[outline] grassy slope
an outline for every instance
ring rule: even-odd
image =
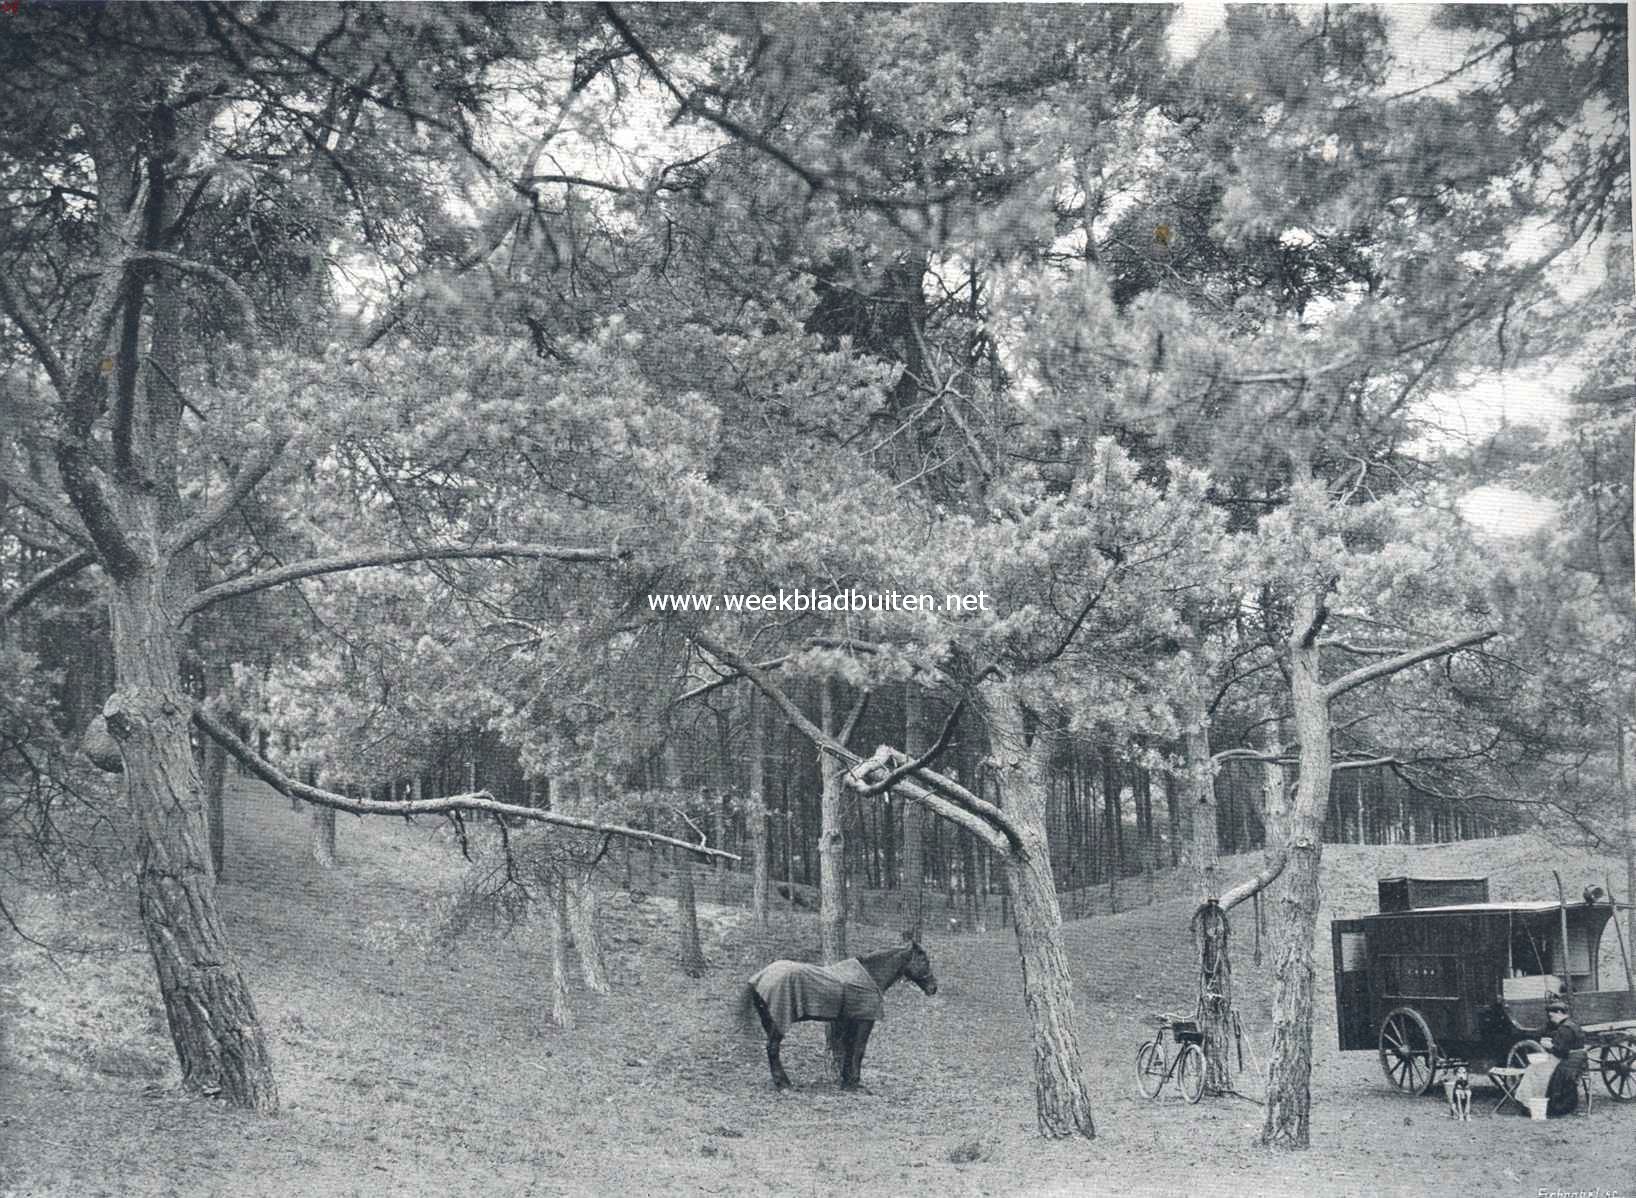
[[[961,1193],[1417,1193],[1454,1184],[1519,1195],[1544,1188],[1625,1188],[1636,1174],[1636,1108],[1602,1103],[1592,1118],[1539,1124],[1491,1116],[1484,1098],[1471,1125],[1449,1124],[1437,1099],[1412,1100],[1388,1091],[1371,1054],[1336,1053],[1326,939],[1319,956],[1313,1151],[1272,1155],[1252,1147],[1260,1110],[1245,1100],[1149,1104],[1133,1093],[1131,1063],[1149,1011],[1192,1006],[1186,901],[1171,898],[1116,916],[1075,921],[1067,931],[1100,1136],[1093,1143],[1047,1144],[1034,1137],[1029,1048],[1014,946],[1006,932],[931,938],[940,996],[894,990],[865,1067],[871,1095],[843,1096],[821,1078],[819,1029],[799,1028],[785,1051],[799,1091],[773,1094],[758,1039],[735,1031],[728,1011],[737,981],[770,956],[809,953],[817,939],[811,915],[778,914],[770,939],[747,936],[738,910],[704,906],[710,974],[692,982],[668,967],[672,938],[665,900],[612,896],[605,907],[616,992],[605,1000],[576,992],[579,1027],[562,1033],[542,1019],[543,933],[532,927],[509,939],[480,933],[451,955],[431,949],[421,931],[461,870],[444,836],[390,821],[346,821],[341,828],[342,871],[320,872],[304,855],[305,821],[268,792],[242,785],[233,797],[225,908],[272,1040],[286,1109],[277,1119],[251,1118],[178,1095],[161,1013],[128,898],[105,894],[25,898],[21,911],[41,938],[90,941],[101,951],[48,964],[39,952],[7,939],[0,997],[0,1195],[829,1193],[837,1184]],[[1496,897],[1546,897],[1553,863],[1574,890],[1606,867],[1525,837],[1432,848],[1329,847],[1325,855],[1325,904],[1339,915],[1371,910],[1376,875],[1489,873]],[[1234,950],[1251,1051],[1263,1043],[1269,970],[1253,965],[1251,919],[1242,911]],[[855,926],[854,945],[884,942],[887,931]]]

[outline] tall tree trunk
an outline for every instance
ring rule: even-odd
[[[573,940],[577,948],[584,985],[593,993],[606,996],[611,991],[605,954],[600,935],[599,896],[591,873],[564,872],[563,884],[566,894],[566,913]],[[556,809],[566,814],[588,815],[584,794],[585,783],[578,780],[558,779],[549,789]],[[625,860],[627,889],[629,889],[629,854],[627,850]]]
[[[907,930],[918,932],[924,925],[925,912],[924,897],[925,861],[924,812],[918,803],[909,802],[903,808],[904,922]],[[913,757],[925,752],[932,742],[925,724],[925,693],[912,683],[905,686],[905,751]]]
[[[699,935],[693,865],[690,853],[671,851],[671,860],[676,888],[678,947],[678,962],[682,971],[690,977],[701,977],[706,969]],[[666,744],[664,752],[665,784],[674,801],[680,804],[683,800],[681,773],[673,741]]]
[[[765,727],[758,694],[752,687],[748,701],[749,736],[746,816],[751,842],[752,864],[752,920],[755,927],[765,929],[768,925],[769,838],[767,809],[765,802]]]
[[[594,882],[588,877],[571,876],[565,879],[564,885],[567,893],[567,916],[581,964],[582,978],[587,989],[598,995],[606,995],[611,992],[605,955],[600,936],[600,915],[598,894]]]
[[[331,869],[337,866],[336,845],[336,811],[332,808],[313,805],[310,812],[311,830],[311,848],[313,859],[321,868]]]
[[[201,1092],[220,1095],[234,1105],[269,1113],[277,1110],[279,1096],[254,1001],[220,919],[214,876],[208,856],[202,784],[189,741],[192,705],[179,686],[179,638],[170,617],[165,580],[150,567],[122,573],[110,581],[110,608],[119,687],[103,708],[108,729],[120,746],[129,806],[136,824],[139,909],[186,1086]],[[131,505],[157,516],[153,503]],[[161,542],[155,526],[146,544]]]
[[[1184,743],[1186,770],[1185,781],[1192,833],[1190,857],[1200,893],[1207,897],[1219,895],[1218,863],[1219,849],[1214,771],[1209,732],[1209,718],[1201,693],[1190,697]]]
[[[1102,769],[1104,812],[1104,840],[1108,856],[1108,892],[1110,912],[1117,913],[1119,909],[1119,888],[1123,867],[1123,844],[1120,781],[1109,747],[1102,751]]]
[[[673,851],[672,858],[676,881],[679,944],[678,959],[682,971],[691,977],[701,977],[705,970],[705,962],[700,941],[695,896],[693,867],[690,853]]]
[[[819,854],[820,874],[819,914],[820,952],[825,963],[846,958],[846,917],[843,891],[844,839],[842,824],[842,766],[831,754],[818,751],[821,780]],[[828,678],[819,681],[820,707],[820,726],[828,735],[837,736],[840,731],[834,708],[832,683]]]
[[[1303,1149],[1310,1144],[1310,1076],[1312,1035],[1313,955],[1322,847],[1319,820],[1326,809],[1331,778],[1330,712],[1320,672],[1316,632],[1320,625],[1321,596],[1309,589],[1297,595],[1289,658],[1295,732],[1300,744],[1298,784],[1286,818],[1277,835],[1289,855],[1271,920],[1277,954],[1272,1037],[1262,1143]]]
[[[1168,828],[1169,829],[1170,865],[1172,869],[1179,867],[1181,860],[1181,848],[1183,833],[1183,826],[1181,816],[1181,805],[1179,799],[1182,788],[1167,771],[1163,776]]]
[[[1006,876],[1023,975],[1024,997],[1031,1023],[1038,1127],[1047,1138],[1094,1137],[1094,1126],[1078,1038],[1071,969],[1061,938],[1061,914],[1051,869],[1046,824],[1046,802],[1049,755],[1046,737],[1025,735],[1022,708],[1009,696],[996,706],[996,728],[1006,756],[1015,762],[1004,774],[1004,807],[1019,834],[1020,846],[1006,856]]]
[[[310,853],[313,859],[320,868],[331,869],[337,865],[335,850],[336,837],[335,810],[310,803],[308,809]],[[316,767],[304,767],[301,772],[304,781],[313,786],[319,785],[320,775]],[[348,795],[356,793],[352,787],[346,787]]]
[[[554,870],[548,876],[548,917],[552,973],[552,991],[551,1020],[559,1028],[565,1029],[573,1027],[574,1021],[570,992],[568,954],[568,898],[565,874]]]

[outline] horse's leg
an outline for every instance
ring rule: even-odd
[[[776,1088],[781,1089],[790,1088],[792,1084],[781,1063],[781,1046],[782,1036],[772,1018],[769,1009],[759,993],[751,989],[753,1004],[767,1040],[766,1052],[770,1073]]]
[[[873,1021],[867,1020],[853,1021],[846,1068],[842,1084],[843,1089],[858,1089],[861,1084],[861,1067],[868,1039],[872,1031]]]
[[[833,1073],[837,1082],[844,1082],[851,1046],[853,1021],[843,1018],[839,1018],[826,1025],[826,1047],[829,1054]]]
[[[792,1084],[781,1062],[781,1045],[782,1037],[775,1034],[769,1037],[767,1043],[767,1056],[770,1070],[775,1087],[781,1090],[791,1088]]]

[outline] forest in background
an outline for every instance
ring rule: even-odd
[[[753,908],[793,877],[815,889],[826,955],[845,955],[846,876],[1004,893],[1028,989],[1041,1132],[1091,1136],[1058,895],[1181,863],[1226,908],[1271,885],[1280,970],[1264,1141],[1307,1144],[1314,932],[1323,840],[1471,836],[1534,821],[1635,862],[1636,822],[1624,761],[1631,721],[1631,262],[1625,10],[1610,6],[1442,9],[1449,70],[1404,80],[1390,10],[1238,8],[1188,57],[1170,53],[1166,8],[312,7],[202,4],[20,12],[0,44],[0,86],[18,117],[0,137],[4,672],[4,837],[22,877],[109,864],[130,875],[187,1084],[261,1111],[279,1103],[253,1002],[213,900],[228,759],[312,808],[315,856],[337,862],[337,811],[557,828],[521,872],[507,853],[490,901],[540,902],[586,931],[611,843],[663,845],[686,913],[698,858],[748,858]],[[783,589],[989,593],[988,611],[768,618],[655,611],[651,595]],[[1559,429],[1503,422],[1472,438],[1449,426],[1449,398],[1499,373],[1530,369],[1561,381],[1569,417]],[[1533,494],[1553,515],[1531,535],[1500,539],[1470,525],[1461,497],[1496,484]],[[1222,847],[1265,846],[1266,868],[1247,881],[1216,876]]]

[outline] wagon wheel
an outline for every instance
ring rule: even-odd
[[[1136,1064],[1138,1085],[1144,1096],[1150,1099],[1157,1097],[1167,1077],[1168,1063],[1161,1041],[1154,1040],[1143,1043],[1138,1050]]]
[[[1511,1068],[1526,1068],[1528,1064],[1528,1059],[1531,1055],[1545,1053],[1545,1048],[1539,1042],[1533,1039],[1524,1039],[1516,1042],[1512,1047],[1507,1057],[1507,1066]]]
[[[1636,1042],[1627,1040],[1605,1045],[1601,1051],[1600,1071],[1603,1082],[1612,1097],[1618,1101],[1636,1101]]]
[[[1410,1094],[1419,1095],[1429,1092],[1438,1072],[1438,1049],[1429,1028],[1422,1016],[1412,1008],[1400,1007],[1390,1012],[1383,1023],[1380,1035],[1379,1056],[1387,1079],[1396,1087]]]

